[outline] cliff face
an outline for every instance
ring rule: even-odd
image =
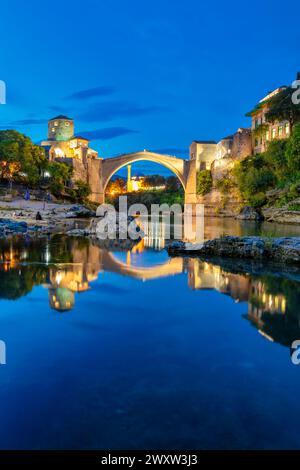
[[[211,191],[204,196],[197,196],[197,202],[205,205],[205,215],[209,216],[232,217],[236,216],[239,212],[243,203],[238,190],[232,180],[231,171],[236,161],[229,157],[214,161],[211,170],[213,181],[213,187]]]

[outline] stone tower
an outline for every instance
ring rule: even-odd
[[[59,115],[49,120],[48,125],[48,141],[69,141],[74,135],[74,123],[73,119],[66,117],[68,116]]]

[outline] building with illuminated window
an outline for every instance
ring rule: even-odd
[[[84,161],[87,157],[92,158],[97,158],[99,153],[89,147],[89,139],[82,136],[76,135],[74,133],[74,120],[64,115],[59,115],[49,120],[48,125],[48,140],[41,142],[41,146],[45,149],[47,157],[51,160],[68,158],[77,159]]]
[[[273,123],[266,122],[266,114],[269,109],[268,103],[271,98],[284,90],[287,87],[279,87],[261,99],[255,109],[248,114],[252,119],[252,124],[251,126],[253,139],[252,143],[253,147],[253,151],[255,154],[263,152],[266,150],[268,142],[277,139],[284,139],[289,137],[291,131],[289,122],[286,120],[280,121],[276,121]]]

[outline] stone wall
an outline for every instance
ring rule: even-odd
[[[251,129],[244,128],[240,128],[234,135],[232,144],[231,155],[233,159],[242,159],[252,154],[253,149],[252,148],[252,140]]]

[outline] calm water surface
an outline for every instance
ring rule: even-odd
[[[0,366],[0,447],[6,449],[106,449],[159,449],[300,448],[300,403],[299,398],[300,368],[291,363],[289,346],[294,339],[300,339],[300,275],[296,271],[288,274],[271,269],[259,274],[245,274],[233,264],[226,268],[220,263],[204,262],[197,259],[169,258],[157,227],[149,236],[130,250],[118,248],[108,250],[102,245],[82,239],[54,238],[37,242],[1,241],[0,249],[0,339],[6,342],[8,364]],[[270,231],[277,235],[300,235],[300,228],[291,226],[258,226],[253,223],[242,224],[228,219],[207,219],[206,224],[206,238],[220,234],[252,234]]]

